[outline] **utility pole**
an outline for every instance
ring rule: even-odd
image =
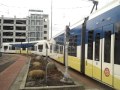
[[[87,16],[84,20],[83,25],[82,23],[82,28],[81,32],[82,30],[81,39],[81,53],[82,51],[81,56],[81,73],[85,74],[85,42],[86,32],[86,28],[87,22],[89,18],[89,16]],[[90,1],[94,2],[92,3],[94,4],[90,14],[92,13],[96,5],[96,11],[97,9],[98,1],[92,0],[88,0]]]
[[[84,19],[84,23],[82,24],[82,28],[81,41],[81,53],[82,51],[81,56],[81,71],[84,75],[85,71],[85,41],[86,31],[86,27],[87,21],[89,17],[88,17]]]

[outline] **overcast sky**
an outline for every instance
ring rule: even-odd
[[[52,23],[53,29],[53,34],[52,36],[56,35],[58,33],[64,29],[65,25],[68,25],[70,21],[70,23],[71,25],[77,21],[78,21],[86,16],[88,16],[92,8],[93,4],[91,1],[87,0],[52,0],[52,5],[53,17],[52,21],[53,19],[53,25]],[[30,9],[34,9],[43,10],[43,13],[48,14],[49,14],[49,20],[51,23],[51,0],[0,0],[0,15],[4,15],[6,17],[15,17],[13,16],[20,17],[24,17],[28,16],[29,12],[27,11]],[[98,8],[101,8],[102,7],[111,1],[113,0],[98,0],[99,2]]]

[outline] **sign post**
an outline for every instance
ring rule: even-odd
[[[73,83],[73,82],[70,77],[68,73],[68,52],[69,40],[70,34],[70,30],[69,26],[66,26],[65,31],[65,33],[64,38],[65,36],[64,40],[65,38],[64,42],[65,46],[64,44],[65,48],[64,51],[65,49],[65,55],[64,53],[65,57],[64,55],[65,59],[64,57],[65,63],[65,71],[64,76],[61,80],[61,82],[69,83]]]

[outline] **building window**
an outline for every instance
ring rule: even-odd
[[[16,20],[16,24],[26,24],[26,20]]]
[[[40,25],[40,20],[36,20],[36,25]]]
[[[111,49],[111,31],[106,31],[104,34],[105,40],[104,44],[105,42],[104,49],[104,62],[110,63],[110,55],[111,51],[110,53]]]
[[[13,36],[13,32],[3,32],[3,36]]]
[[[3,23],[6,24],[14,24],[14,20],[4,20]]]
[[[95,37],[95,61],[99,61],[99,57],[100,45],[100,33],[97,33]]]
[[[13,39],[11,38],[3,38],[3,42],[13,42]]]
[[[16,32],[16,36],[26,36],[26,33]]]
[[[47,22],[47,19],[44,19],[44,22]]]
[[[47,25],[44,25],[44,28],[47,28]]]
[[[25,42],[25,39],[15,39],[15,42]]]
[[[47,31],[44,31],[44,34],[47,34]]]
[[[35,41],[35,38],[30,38],[30,41]]]
[[[16,30],[26,30],[26,26],[16,26]]]
[[[31,20],[31,25],[35,25],[35,20]]]
[[[45,41],[47,38],[48,37],[44,37]]]
[[[31,28],[31,31],[35,31],[35,27],[33,25]]]
[[[40,20],[40,25],[43,25],[43,20]]]
[[[12,26],[3,26],[3,30],[13,30],[15,28]]]
[[[88,34],[88,47],[87,58],[91,60],[93,59],[93,39],[94,31],[92,30],[93,31],[89,31]]]
[[[36,31],[40,31],[40,26],[36,26]]]
[[[30,32],[30,37],[35,37],[35,32]]]

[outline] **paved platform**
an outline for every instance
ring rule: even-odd
[[[0,90],[9,90],[12,85],[16,79],[21,70],[28,60],[29,59],[25,56],[20,55],[16,55],[12,56],[11,54],[11,57],[17,57],[13,59],[16,61],[8,67],[3,71],[0,73]],[[9,57],[9,61],[11,59],[9,55],[6,54],[6,59],[8,55]],[[4,59],[5,61],[5,56]],[[1,58],[2,60],[2,57]]]

